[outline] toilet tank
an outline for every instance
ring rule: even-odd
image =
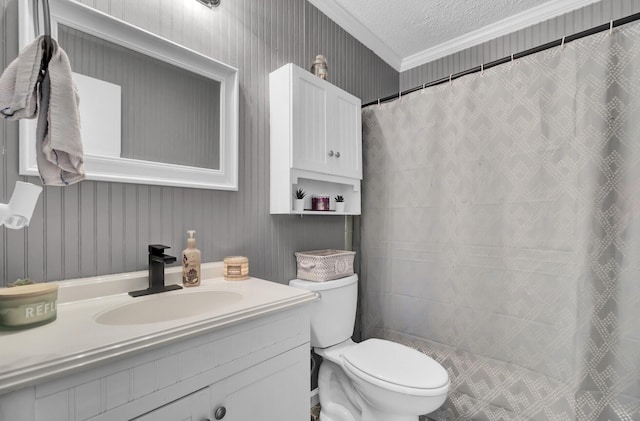
[[[357,273],[348,277],[322,282],[315,282],[296,279],[289,282],[290,286],[315,292],[319,294],[320,298],[312,303],[311,320],[311,347],[326,348],[351,338],[354,328],[357,300]]]

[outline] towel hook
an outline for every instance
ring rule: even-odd
[[[44,29],[43,40],[43,55],[40,70],[42,75],[48,69],[48,65],[52,57],[54,47],[51,36],[51,27],[50,8],[48,0],[41,0],[41,4],[42,8]],[[37,27],[40,28],[40,23],[38,17],[38,1],[34,0],[34,16],[37,23]]]
[[[44,27],[44,35],[49,36],[51,36],[51,27],[50,12],[49,1],[47,0],[42,0],[43,15]]]

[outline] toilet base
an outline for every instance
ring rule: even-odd
[[[367,418],[362,418],[362,420],[366,419],[368,421],[419,421],[419,416],[413,417],[408,417],[397,418],[399,417],[394,418],[386,414],[381,414],[377,417]],[[319,421],[340,421],[342,420],[335,419],[328,416],[321,411]]]
[[[393,414],[389,414],[378,411],[372,408],[364,408],[362,415],[362,420],[371,421],[419,421],[419,416],[412,416]]]
[[[357,408],[361,405],[361,399],[353,390],[345,389],[350,381],[346,375],[339,366],[325,359],[320,366],[318,379],[320,406],[321,407],[320,416],[320,421],[362,421],[361,411]]]
[[[419,421],[419,415],[407,415],[391,414],[383,412],[367,403],[353,387],[352,382],[344,372],[340,366],[328,360],[324,360],[320,367],[318,379],[321,411],[320,412],[320,421]]]

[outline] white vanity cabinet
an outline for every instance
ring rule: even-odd
[[[254,419],[273,421],[297,421],[309,418],[309,304],[295,307],[258,317],[232,326],[184,339],[176,337],[174,342],[149,350],[141,349],[92,368],[79,367],[76,373],[0,395],[0,421],[101,421],[128,420],[146,421],[207,420],[244,421]]]
[[[271,213],[292,213],[292,198],[296,188],[302,188],[309,194],[308,201],[310,206],[310,194],[327,194],[333,197],[339,194],[345,196],[347,214],[360,214],[360,181],[362,177],[362,147],[361,100],[328,82],[293,64],[288,64],[270,73],[271,208]]]
[[[309,346],[303,346],[274,358],[248,370],[246,370],[219,383],[210,389],[212,416],[211,420],[216,419],[216,412],[225,407],[226,413],[224,419],[230,421],[243,421],[256,419],[261,421],[306,420],[309,416]],[[300,373],[308,373],[301,377]]]
[[[296,401],[289,398],[299,394],[299,389],[307,387],[308,379],[302,382],[299,373],[304,372],[308,364],[306,348],[302,347],[285,353],[203,389],[184,397],[135,419],[135,421],[159,421],[190,420],[196,421],[213,420],[242,421],[256,419],[263,421],[280,421],[294,418],[293,414],[308,414],[308,402],[304,398]]]
[[[160,408],[152,411],[140,417],[135,418],[135,421],[157,421],[166,420],[199,421],[210,420],[209,387],[179,399]]]

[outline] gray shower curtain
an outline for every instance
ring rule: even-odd
[[[496,67],[363,110],[364,152],[363,213],[361,219],[361,321],[363,336],[387,338],[421,350],[441,363],[449,371],[451,390],[444,406],[428,417],[438,420],[640,420],[640,24],[630,24]]]

